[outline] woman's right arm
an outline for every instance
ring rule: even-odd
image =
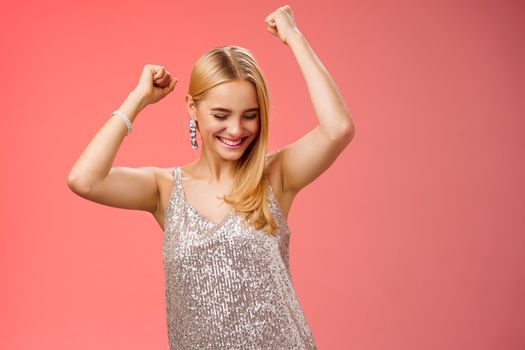
[[[112,165],[122,141],[127,134],[127,127],[123,120],[113,115],[104,124],[87,146],[68,174],[67,185],[73,192],[86,199],[109,206],[130,209],[147,211],[153,214],[158,210],[160,199],[156,176],[161,169],[156,167],[117,167]],[[119,110],[126,114],[133,123],[139,112],[151,103],[155,103],[173,90],[177,78],[171,78],[168,72],[161,66],[146,65],[141,77],[141,81],[135,90],[131,92],[119,108]]]

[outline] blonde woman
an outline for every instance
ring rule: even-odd
[[[326,170],[351,141],[355,130],[349,113],[334,82],[297,27],[290,6],[284,6],[269,14],[265,20],[268,31],[290,47],[305,78],[318,120],[318,125],[298,140],[272,153],[267,154],[269,98],[263,74],[250,51],[238,46],[221,46],[208,51],[198,59],[192,70],[186,102],[190,127],[189,137],[192,148],[198,149],[197,130],[200,137],[200,156],[195,162],[170,168],[148,167],[113,167],[112,163],[124,137],[132,131],[132,123],[142,109],[168,95],[176,86],[176,79],[161,65],[146,65],[136,87],[88,145],[69,173],[68,186],[79,196],[104,205],[151,212],[164,232],[163,246],[169,349],[316,349],[315,341],[293,288],[289,267],[289,230],[287,216],[296,194]]]

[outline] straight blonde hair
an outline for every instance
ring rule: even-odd
[[[196,105],[204,98],[207,91],[224,82],[239,80],[245,80],[250,82],[255,86],[259,105],[260,125],[258,134],[242,155],[235,163],[234,168],[235,172],[232,191],[223,197],[224,201],[228,204],[248,223],[258,230],[263,228],[265,233],[276,236],[277,224],[271,214],[266,196],[269,182],[267,174],[267,160],[266,155],[269,124],[268,116],[269,108],[269,95],[264,77],[253,55],[248,49],[238,46],[220,46],[212,49],[201,56],[196,62],[191,72],[188,93],[193,99]]]

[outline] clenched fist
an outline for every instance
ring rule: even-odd
[[[296,25],[291,8],[288,4],[284,6],[279,8],[266,17],[265,20],[269,32],[281,39],[281,41],[287,45],[291,36],[301,34]]]
[[[177,79],[171,76],[170,74],[163,66],[150,64],[146,64],[143,69],[139,82],[134,91],[140,96],[142,97],[147,104],[152,104],[157,102],[170,93],[174,89]]]

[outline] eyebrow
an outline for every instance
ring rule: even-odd
[[[216,108],[211,108],[211,111],[218,111],[231,113],[233,111],[231,110],[226,108],[220,107],[214,107]],[[243,112],[255,111],[259,112],[259,108],[258,107],[254,107],[246,110]]]

